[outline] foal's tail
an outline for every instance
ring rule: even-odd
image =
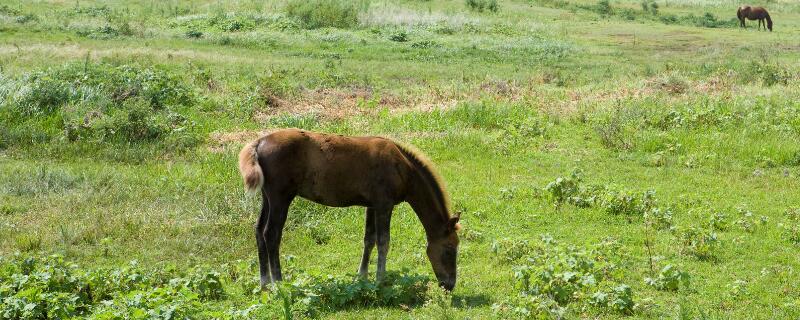
[[[771,32],[772,30],[773,24],[768,12],[765,11],[765,16],[767,23],[767,27]]]
[[[262,188],[264,181],[264,175],[258,161],[258,157],[257,148],[261,140],[257,140],[246,145],[241,151],[239,155],[239,167],[247,192],[255,192]]]

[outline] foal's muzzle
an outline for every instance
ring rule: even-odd
[[[443,288],[448,291],[452,291],[454,289],[455,285],[455,279],[451,280],[445,281],[439,281],[439,286]]]

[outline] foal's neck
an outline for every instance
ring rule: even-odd
[[[434,195],[432,188],[436,188],[439,186],[432,186],[425,182],[425,180],[417,175],[413,175],[416,177],[412,180],[412,184],[409,188],[409,193],[406,200],[410,205],[418,217],[426,232],[428,240],[436,239],[444,236],[444,229],[449,218],[449,214],[446,210],[446,204],[439,202],[442,201]]]

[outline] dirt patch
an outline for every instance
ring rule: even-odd
[[[208,150],[215,153],[220,153],[225,151],[228,146],[239,146],[265,135],[275,130],[251,130],[249,131],[223,132],[214,132],[209,135],[208,143]]]
[[[260,122],[266,122],[274,116],[287,113],[292,114],[316,114],[325,119],[340,119],[362,114],[367,114],[385,108],[393,109],[404,108],[413,102],[390,94],[377,94],[368,88],[337,89],[323,88],[325,89],[307,90],[298,95],[290,97],[282,97],[268,96],[265,101],[269,107],[256,112],[254,119]]]
[[[508,83],[495,83],[483,85],[472,93],[458,93],[454,91],[432,88],[426,92],[412,93],[403,96],[387,93],[378,93],[369,88],[333,89],[329,88],[306,90],[297,95],[289,97],[266,96],[264,100],[266,107],[257,110],[252,119],[262,123],[268,123],[271,118],[284,114],[313,114],[324,120],[331,120],[342,119],[360,115],[372,115],[386,109],[393,114],[411,111],[428,111],[449,109],[457,105],[458,101],[465,101],[477,99],[486,94],[497,98],[520,97],[520,90]]]
[[[613,90],[589,91],[574,90],[566,92],[566,99],[555,99],[550,95],[538,100],[542,110],[551,114],[564,115],[570,115],[580,110],[582,106],[600,105],[607,104],[611,101],[622,101],[632,99],[640,99],[665,94],[672,99],[681,99],[694,94],[716,96],[728,94],[736,90],[734,78],[730,71],[727,75],[721,74],[702,80],[688,80],[678,76],[670,77],[654,77],[644,80],[640,85],[620,87]]]

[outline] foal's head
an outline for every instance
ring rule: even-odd
[[[457,231],[460,227],[458,223],[459,219],[459,215],[455,215],[448,220],[443,231],[438,236],[428,240],[427,253],[440,286],[449,291],[455,287],[456,281],[456,260],[459,242]]]

